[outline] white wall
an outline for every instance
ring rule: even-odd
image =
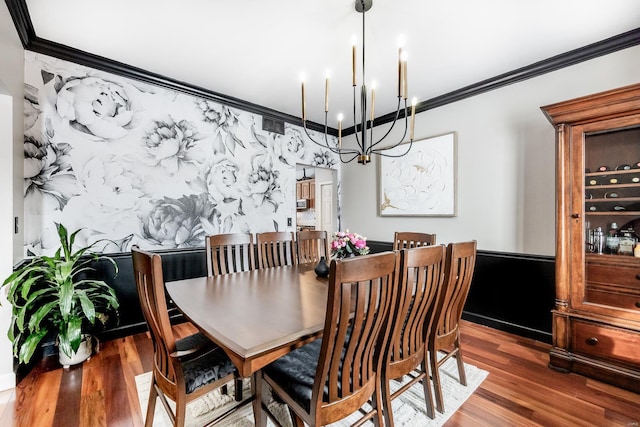
[[[476,239],[480,250],[487,250],[547,255],[555,255],[555,141],[554,130],[541,111],[540,106],[639,82],[638,71],[640,67],[640,45],[451,104],[416,115],[415,140],[453,131],[457,132],[457,216],[453,218],[415,217],[379,217],[377,211],[377,157],[371,164],[363,166],[354,162],[342,167],[342,212],[343,228],[365,235],[368,239],[391,242],[394,231],[420,231],[437,234],[438,243]],[[352,144],[354,136],[346,142]]]
[[[0,4],[0,70],[0,153],[0,201],[0,248],[0,278],[2,282],[12,271],[13,262],[21,259],[22,245],[22,234],[13,235],[13,216],[22,217],[22,178],[23,162],[22,158],[23,136],[23,83],[24,55],[22,47],[5,3]],[[15,377],[13,372],[11,344],[6,336],[9,326],[11,309],[2,291],[0,298],[0,366],[0,391],[15,386]]]

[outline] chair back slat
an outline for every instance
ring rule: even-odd
[[[457,330],[470,287],[475,266],[476,258],[476,241],[452,243],[447,246],[444,284],[438,305],[437,322],[437,334],[441,336],[449,334]]]
[[[434,313],[438,293],[442,286],[444,279],[444,268],[445,250],[444,246],[424,246],[415,248],[402,250],[400,254],[400,262],[399,289],[400,293],[393,328],[389,359],[390,363],[398,362],[409,359],[415,355],[422,356],[424,350],[427,328],[430,322],[430,318]]]
[[[436,245],[436,234],[431,234],[415,232],[395,232],[394,237],[394,243],[393,248],[394,250],[409,249],[417,247]]]
[[[162,267],[161,255],[143,251],[135,247],[132,249],[133,269],[139,298],[142,311],[148,326],[154,348],[154,369],[169,382],[175,382],[175,374],[173,366],[170,362],[169,354],[175,351],[175,340],[170,322],[167,308]]]
[[[258,268],[268,268],[289,265],[293,265],[297,263],[297,258],[295,250],[295,245],[294,234],[291,232],[266,232],[256,234],[256,240],[258,248]]]
[[[378,339],[388,339],[390,335],[390,326],[389,319],[396,304],[397,292],[397,272],[399,264],[399,258],[396,252],[384,253],[331,261],[327,313],[323,332],[322,345],[313,390],[312,403],[312,412],[316,413],[324,408],[332,408],[322,420],[326,424],[340,419],[342,410],[335,410],[337,405],[345,405],[346,411],[352,412],[363,405],[370,397],[376,385],[380,359]]]
[[[209,276],[213,276],[253,270],[255,267],[255,253],[253,240],[253,236],[248,233],[231,233],[227,234],[210,235],[206,237],[207,272]]]
[[[319,230],[305,230],[297,232],[296,241],[298,252],[298,263],[318,263],[321,257],[328,259],[328,245],[327,232]]]

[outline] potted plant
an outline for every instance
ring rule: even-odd
[[[69,235],[66,228],[61,224],[56,224],[61,246],[53,256],[38,256],[21,266],[3,282],[2,287],[7,287],[7,299],[12,305],[12,318],[8,335],[13,344],[13,353],[20,363],[28,363],[41,341],[48,336],[57,336],[61,364],[66,366],[84,361],[91,355],[91,351],[84,350],[84,354],[77,353],[81,346],[91,345],[85,342],[89,331],[95,324],[97,319],[103,326],[111,313],[116,314],[119,304],[114,290],[103,281],[89,278],[87,274],[93,269],[89,263],[102,259],[109,261],[117,274],[117,265],[111,258],[90,251],[94,244],[81,248],[73,252],[73,246],[80,229]]]

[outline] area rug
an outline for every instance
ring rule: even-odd
[[[468,386],[462,386],[458,381],[457,369],[455,359],[450,359],[442,366],[440,371],[445,403],[445,414],[436,411],[436,419],[431,419],[426,416],[426,410],[423,390],[421,384],[416,384],[392,402],[395,426],[423,426],[427,427],[442,426],[472,394],[487,376],[488,372],[466,363],[465,368]],[[228,394],[224,395],[215,391],[187,405],[186,427],[197,427],[205,425],[219,414],[235,404],[233,397],[233,384],[230,382]],[[227,427],[247,427],[254,426],[253,410],[251,405],[247,405],[231,415],[217,425]],[[151,377],[151,371],[135,377],[139,400],[143,417],[146,413]],[[153,427],[169,427],[171,423],[162,404],[159,400],[156,404]],[[291,422],[285,406],[274,402],[269,405],[272,411],[284,426],[291,427]],[[342,421],[331,425],[337,427],[350,425],[361,416],[358,412]],[[248,396],[250,392],[250,380],[245,380],[243,390],[244,395]],[[398,389],[398,382],[392,381],[392,390]],[[268,419],[268,426],[275,425]]]

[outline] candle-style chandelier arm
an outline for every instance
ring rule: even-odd
[[[322,147],[329,149],[331,149],[332,148],[324,143],[319,142],[314,139],[309,132],[306,126],[306,123],[303,122],[303,127],[308,138],[314,143]],[[325,137],[326,139],[326,135],[325,133]]]
[[[352,151],[349,153],[354,155],[347,160],[343,160],[342,156],[347,153],[339,153],[339,158],[341,162],[345,164],[348,163],[349,163],[355,159],[359,156],[359,153],[355,153]]]
[[[306,134],[309,139],[314,143],[320,146],[328,149],[337,154],[337,149],[329,144],[328,137],[327,113],[325,113],[324,136],[324,142],[320,142],[315,139],[310,133],[306,125],[306,120],[303,120],[303,127]]]
[[[375,147],[383,141],[390,134],[399,118],[400,109],[402,97],[398,95],[398,103],[396,111],[395,117],[391,125],[385,134],[376,142],[371,144],[370,149],[370,153],[377,153],[380,151],[396,147],[405,139],[408,127],[407,104],[406,98],[404,101],[405,103],[404,109],[405,129],[402,137],[399,141],[394,144],[376,149]],[[373,120],[371,123],[371,129],[373,129]],[[370,133],[373,135],[373,132]]]
[[[352,149],[343,149],[339,147],[334,147],[330,145],[327,135],[328,135],[327,128],[328,130],[327,119],[327,113],[325,113],[325,124],[324,139],[324,143],[317,140],[311,135],[306,125],[306,121],[303,121],[303,127],[307,136],[312,142],[321,147],[325,148],[338,155],[341,162],[344,163],[348,163],[355,159],[360,153],[359,151]],[[348,160],[344,160],[342,156],[346,155],[353,155]]]
[[[410,150],[412,146],[413,139],[410,139],[406,149],[403,153],[395,154],[389,154],[383,151],[399,146],[402,143],[399,143],[393,146],[381,148],[382,149],[375,150],[374,149],[373,154],[386,157],[392,157],[392,158],[405,156]]]

